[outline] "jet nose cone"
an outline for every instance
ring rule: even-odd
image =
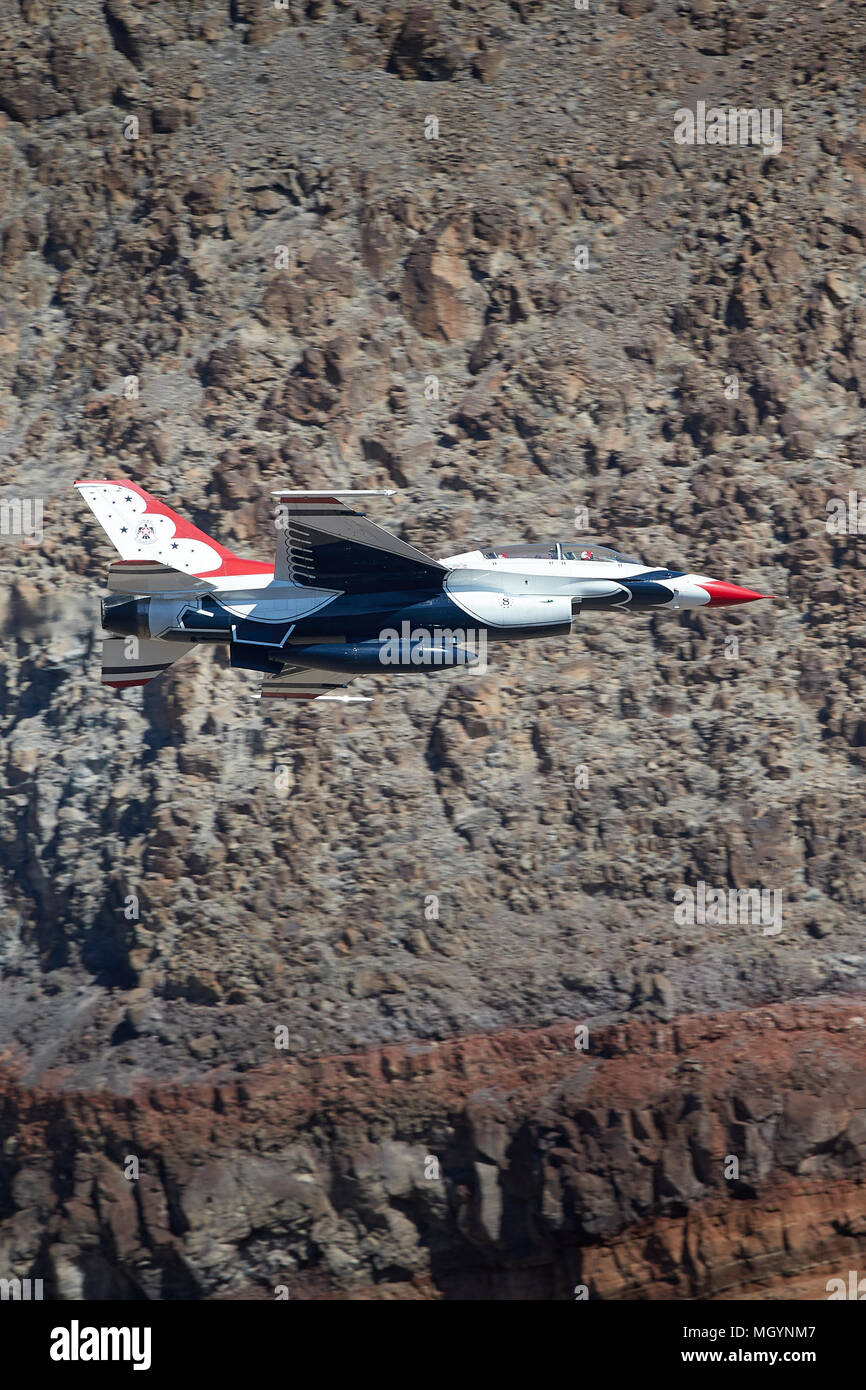
[[[772,598],[774,595],[763,595],[757,592],[734,584],[721,581],[701,580],[698,585],[709,594],[709,606],[727,606],[749,602],[764,598]]]

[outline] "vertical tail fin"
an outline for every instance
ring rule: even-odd
[[[81,480],[74,483],[124,561],[157,561],[189,575],[207,576],[257,573],[269,570],[270,566],[242,559],[194,526],[130,480]]]

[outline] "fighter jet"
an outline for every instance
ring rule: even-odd
[[[146,685],[199,644],[226,644],[231,666],[261,674],[260,697],[301,701],[330,698],[360,673],[428,673],[452,668],[484,669],[489,643],[568,635],[577,614],[594,609],[677,610],[720,607],[770,597],[730,583],[629,558],[610,547],[583,541],[493,545],[435,560],[368,519],[361,509],[365,497],[393,495],[393,490],[273,491],[277,540],[275,564],[242,559],[130,480],[80,480],[74,484],[122,557],[109,565],[107,598],[102,600],[102,683],[119,689]]]

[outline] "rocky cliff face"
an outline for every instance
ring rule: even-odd
[[[866,1225],[861,1171],[866,1155],[865,1020],[848,1000],[787,1007],[594,1029],[578,1051],[569,1026],[404,1045],[319,1060],[284,1058],[242,1078],[220,1068],[188,1086],[139,1082],[127,1096],[65,1088],[52,1076],[25,1088],[8,1079],[1,1099],[7,1142],[3,1252],[64,1298],[483,1297],[508,1298],[827,1298],[827,1281],[858,1268]]]
[[[862,1178],[855,1117],[792,1160],[777,1135],[799,1133],[795,1095],[824,1096],[790,1076],[772,1048],[759,1066],[773,1110],[746,1116],[730,1091],[703,1095],[691,1127],[683,1072],[666,1072],[666,1124],[607,1119],[602,1088],[595,1128],[534,1109],[512,1086],[524,1047],[558,1056],[556,1085],[615,1087],[615,1058],[581,1059],[562,1039],[578,1026],[670,1032],[680,1015],[774,1018],[830,1016],[864,987],[862,544],[848,494],[863,486],[865,121],[861,8],[628,0],[579,11],[537,0],[476,0],[446,8],[306,2],[19,1],[0,35],[0,468],[2,497],[43,513],[32,545],[3,512],[2,563],[2,1042],[10,1071],[3,1201],[15,1262],[49,1258],[37,1234],[50,1212],[57,1287],[210,1296],[287,1280],[300,1290],[364,1288],[564,1296],[581,1279],[607,1295],[710,1296],[775,1285],[848,1249],[828,1214]],[[489,540],[592,534],[642,556],[777,593],[778,601],[735,612],[581,618],[571,639],[495,650],[488,675],[359,681],[370,705],[271,712],[249,700],[255,681],[204,651],[140,694],[99,688],[98,602],[110,549],[70,488],[74,477],[129,475],[243,553],[269,559],[275,545],[268,493],[277,484],[400,488],[377,519],[436,556]],[[423,1057],[496,1057],[506,1149],[488,1153],[422,1070],[418,1129],[404,1084],[379,1097],[383,1128],[327,1117],[316,1067],[364,1075],[421,1045]],[[675,143],[675,112],[698,102],[782,112],[781,149]],[[781,931],[755,920],[676,921],[673,895],[697,882],[779,894]],[[118,1166],[138,1106],[162,1166],[150,1171],[152,1214],[133,1204]],[[221,1212],[186,1190],[196,1163],[180,1137],[193,1117],[200,1137],[219,1129]],[[807,1224],[801,1258],[776,1230],[764,1266],[736,1221],[775,1205]],[[718,1179],[719,1153],[737,1154],[771,1114],[788,1117],[762,1138],[758,1198]],[[671,1267],[639,1252],[668,1248],[691,1214],[721,1241],[715,1273],[682,1243]],[[277,1107],[289,1070],[297,1127],[270,1130],[257,1096]],[[563,1187],[547,1155],[548,1124],[566,1126]],[[439,1185],[415,1187],[420,1148],[443,1161]],[[670,1140],[689,1172],[673,1179],[657,1155]],[[259,1119],[278,1159],[252,1158]],[[848,1061],[860,1033],[832,1033]]]

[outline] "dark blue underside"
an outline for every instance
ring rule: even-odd
[[[384,630],[422,629],[431,633],[439,629],[477,633],[484,632],[489,642],[568,634],[571,624],[499,628],[484,627],[453,602],[439,584],[424,590],[386,589],[342,594],[319,611],[294,623],[265,623],[252,620],[233,620],[237,639],[232,643],[231,664],[265,672],[277,672],[282,662],[292,662],[294,651],[314,642],[358,644],[379,639]],[[622,608],[647,612],[672,602],[671,592],[654,581],[675,576],[681,572],[664,569],[649,571],[633,579],[618,581],[632,595],[628,600],[622,592],[582,602],[582,609]],[[206,601],[206,606],[225,616],[225,611],[216,599]]]

